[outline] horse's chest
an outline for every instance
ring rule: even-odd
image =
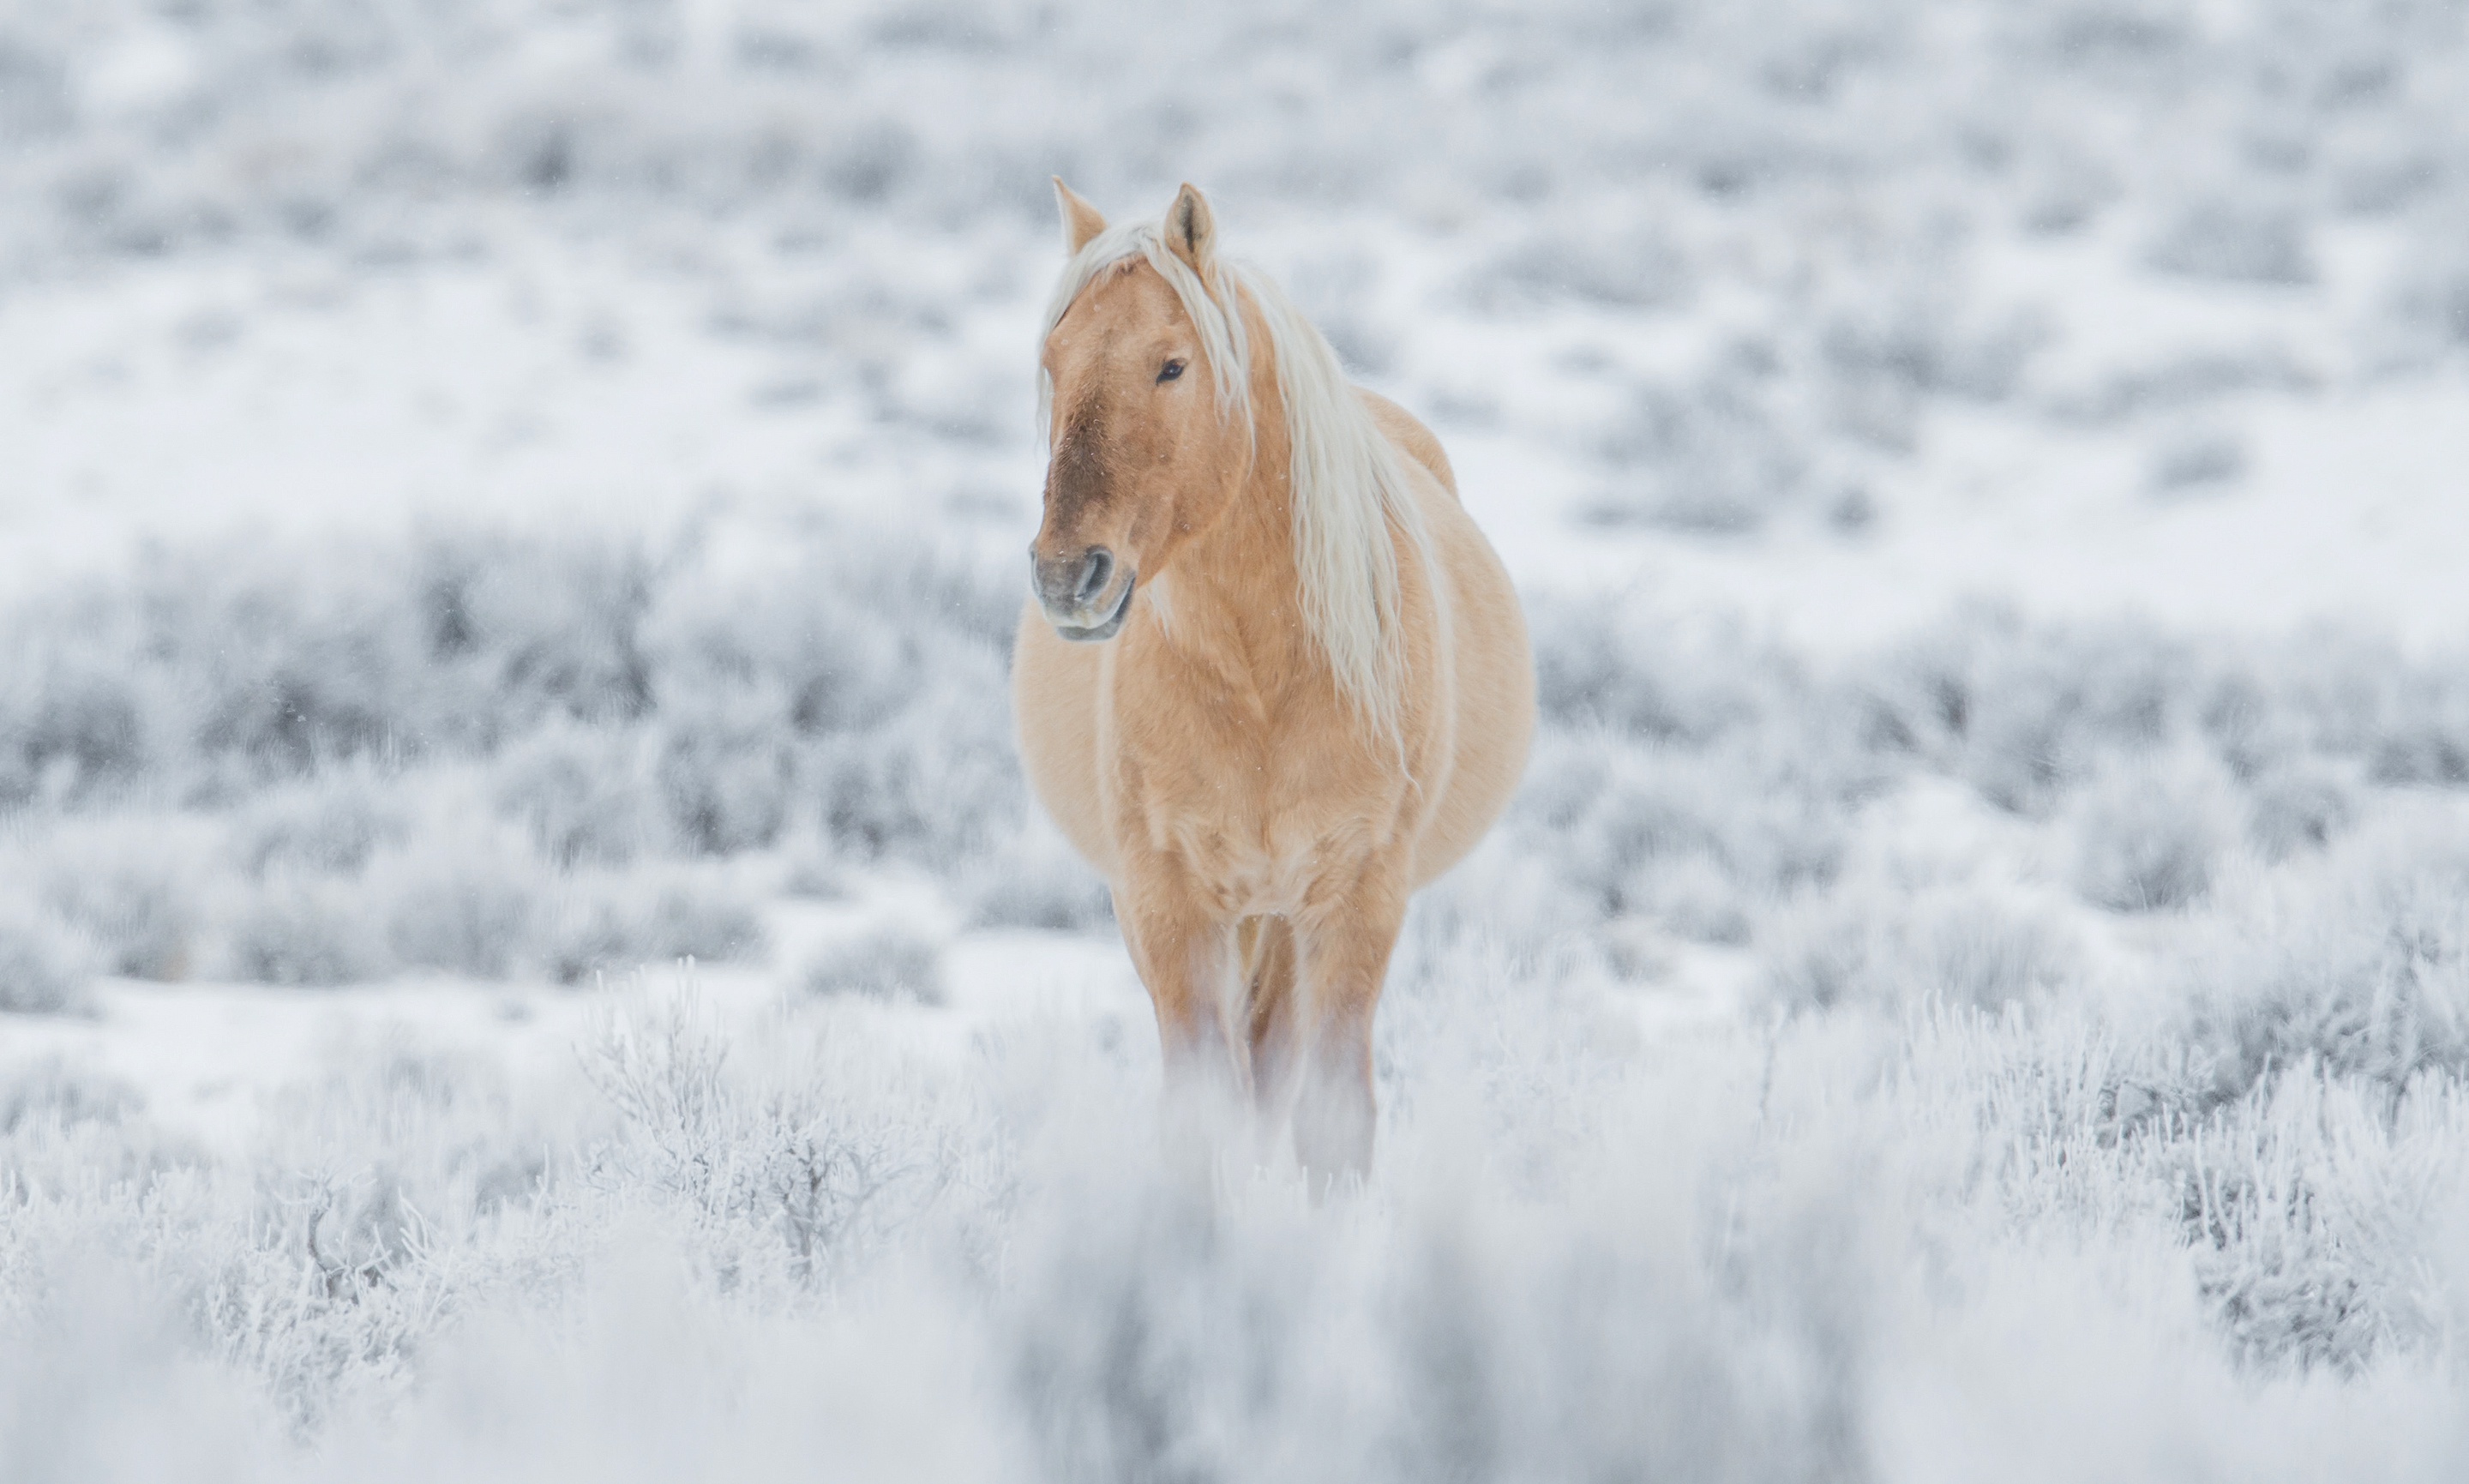
[[[1231,913],[1267,913],[1295,911],[1319,876],[1332,870],[1350,870],[1397,836],[1400,789],[1351,736],[1342,718],[1325,718],[1304,707],[1268,713],[1232,698],[1198,704],[1161,704],[1119,728],[1111,813],[1125,845],[1171,859]]]

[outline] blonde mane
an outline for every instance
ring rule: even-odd
[[[1157,223],[1133,222],[1107,228],[1067,262],[1049,304],[1040,336],[1041,346],[1081,292],[1103,272],[1137,256],[1164,276],[1190,319],[1216,378],[1219,410],[1255,437],[1250,391],[1254,351],[1240,308],[1246,294],[1264,326],[1287,424],[1298,594],[1305,621],[1342,691],[1379,733],[1398,735],[1405,659],[1396,540],[1410,541],[1431,574],[1428,533],[1397,453],[1349,383],[1331,346],[1277,285],[1258,268],[1218,259],[1208,283],[1168,247]],[[1039,418],[1043,437],[1052,438],[1052,382],[1040,367]]]

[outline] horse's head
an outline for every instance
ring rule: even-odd
[[[1103,217],[1057,180],[1056,187],[1074,265],[1040,359],[1050,388],[1050,462],[1045,488],[1043,523],[1030,548],[1035,591],[1050,623],[1068,640],[1104,640],[1120,631],[1138,580],[1162,572],[1182,544],[1212,523],[1250,472],[1252,430],[1241,402],[1250,388],[1219,382],[1242,374],[1240,313],[1216,261],[1211,215],[1199,192],[1186,184],[1156,233],[1107,233]],[[1111,263],[1083,262],[1083,251],[1103,233],[1110,239],[1092,259],[1123,249]]]

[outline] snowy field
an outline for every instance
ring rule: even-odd
[[[2058,0],[1220,7],[703,0],[0,0],[0,1480],[2453,1480],[2469,1472],[2469,5],[2457,0]],[[1239,1171],[1207,1202],[1159,1176],[1154,1026],[1097,883],[1034,813],[1012,754],[1004,667],[1043,474],[1031,381],[1037,315],[1060,260],[1050,173],[1122,218],[1206,186],[1230,246],[1291,287],[1360,377],[1430,421],[1530,605],[1544,718],[1525,789],[1489,843],[1418,902],[1380,1012],[1380,1164],[1367,1189],[1315,1208],[1292,1170]]]

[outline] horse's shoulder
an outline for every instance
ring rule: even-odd
[[[1431,430],[1396,403],[1378,393],[1357,386],[1354,390],[1372,415],[1377,428],[1400,450],[1425,468],[1454,499],[1458,493],[1453,469],[1441,442]]]

